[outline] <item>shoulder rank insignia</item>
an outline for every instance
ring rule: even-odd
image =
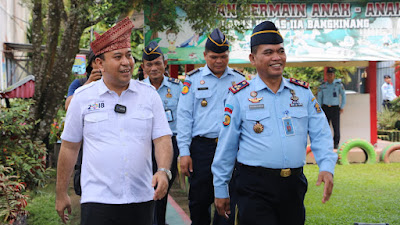
[[[180,80],[176,78],[172,78],[170,77],[169,76],[168,81],[172,83],[179,84],[180,82]]]
[[[200,71],[198,67],[197,69],[191,71],[186,74],[188,76],[190,76]]]
[[[301,86],[305,88],[309,88],[309,83],[293,78],[290,78],[290,82],[296,85]]]
[[[238,92],[249,85],[249,83],[245,80],[242,81],[235,85],[229,88],[230,91],[234,94]]]
[[[233,71],[243,76],[244,77],[246,76],[241,72],[235,69],[233,69]]]

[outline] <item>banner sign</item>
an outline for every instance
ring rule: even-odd
[[[77,54],[75,58],[74,65],[73,63],[72,73],[76,76],[85,75],[86,73],[86,55],[83,55]]]
[[[310,1],[296,1],[274,2],[270,3],[252,3],[251,8],[251,17],[240,21],[236,20],[236,12],[240,11],[235,4],[228,4],[218,9],[219,13],[229,20],[224,26],[230,27],[234,23],[240,23],[246,28],[242,33],[232,30],[227,34],[232,38],[230,50],[230,63],[249,63],[248,56],[250,52],[250,37],[254,26],[263,21],[268,20],[275,23],[283,37],[288,62],[325,61],[375,61],[400,60],[400,3],[395,1],[365,2],[357,2],[351,1],[340,3],[322,3]],[[185,13],[181,9],[177,9],[182,30],[178,32],[170,30],[159,32],[155,35],[148,29],[144,31],[155,36],[164,54],[168,56],[169,64],[201,64],[205,63],[203,55],[204,47],[207,37],[205,32],[196,33],[191,29],[189,24],[183,20]],[[149,44],[150,38],[146,38],[145,42]],[[208,32],[212,31],[211,27]]]

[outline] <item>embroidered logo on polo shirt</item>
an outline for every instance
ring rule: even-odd
[[[88,105],[88,109],[89,111],[98,110],[105,107],[105,103],[103,102],[95,102],[94,104],[90,104]]]

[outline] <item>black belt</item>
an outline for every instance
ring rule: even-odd
[[[257,166],[251,166],[240,163],[239,162],[239,166],[248,170],[261,174],[267,174],[274,175],[282,177],[288,177],[292,175],[300,175],[303,171],[303,167],[297,168],[278,169],[274,169]]]
[[[340,107],[337,105],[327,105],[323,104],[323,106],[330,107]]]
[[[218,142],[218,138],[208,138],[200,136],[196,136],[192,139],[198,141],[211,142],[216,143]]]
[[[390,100],[383,100],[383,102],[390,102]]]

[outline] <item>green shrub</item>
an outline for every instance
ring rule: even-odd
[[[50,144],[54,144],[58,142],[57,141],[61,140],[61,136],[64,126],[64,120],[66,112],[65,112],[64,108],[60,107],[58,111],[57,110],[57,114],[56,118],[53,119],[53,124],[52,122],[49,136],[49,142]]]
[[[380,129],[385,130],[391,130],[395,129],[395,126],[396,122],[400,120],[400,113],[389,109],[383,108],[382,112],[379,112],[378,115],[378,125]]]
[[[18,219],[27,215],[28,211],[24,209],[27,205],[27,195],[21,193],[26,189],[23,183],[17,181],[19,177],[11,175],[12,171],[12,168],[0,165],[0,221],[7,222],[11,224]]]
[[[26,183],[26,187],[30,189],[34,188],[38,186],[43,186],[47,176],[46,167],[46,148],[42,141],[32,141],[30,138],[29,133],[35,124],[34,120],[29,113],[29,107],[33,104],[33,100],[15,100],[12,108],[2,109],[0,116],[0,164],[14,169],[11,175],[19,176],[19,181]]]

